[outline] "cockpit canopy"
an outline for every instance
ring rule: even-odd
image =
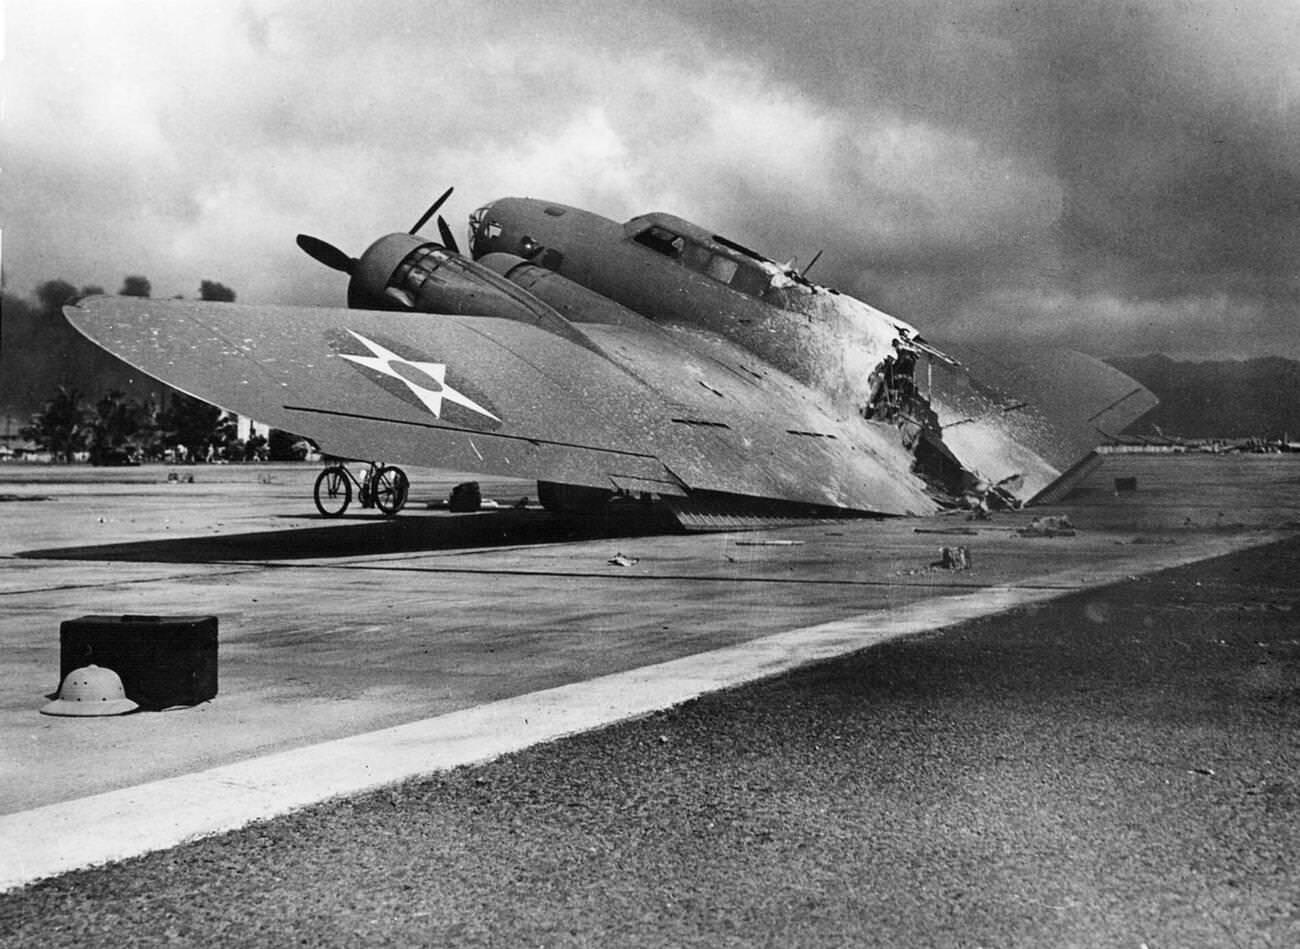
[[[625,232],[636,242],[679,263],[688,269],[750,296],[761,298],[771,287],[781,268],[757,253],[716,235],[709,235],[689,223],[664,214],[652,214],[635,218],[625,224]]]

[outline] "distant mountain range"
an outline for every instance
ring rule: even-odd
[[[1236,361],[1181,362],[1159,354],[1139,357],[1116,357],[1105,360],[1144,385],[1160,399],[1160,405],[1129,428],[1129,433],[1149,433],[1158,428],[1166,434],[1198,438],[1227,438],[1253,436],[1274,438],[1288,433],[1293,439],[1300,436],[1300,362],[1276,356]]]
[[[1109,358],[1107,362],[1149,388],[1162,404],[1128,429],[1132,433],[1149,433],[1159,427],[1163,432],[1195,438],[1300,435],[1300,362],[1276,357],[1234,361],[1182,362],[1160,355]],[[0,435],[7,418],[24,425],[63,384],[75,388],[92,403],[116,388],[137,399],[160,398],[169,388],[143,375],[89,342],[72,328],[61,315],[44,312],[38,305],[6,293],[0,318]]]

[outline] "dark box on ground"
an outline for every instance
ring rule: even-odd
[[[89,615],[61,623],[60,638],[61,651],[60,682],[72,671],[92,663],[115,671],[122,680],[126,695],[145,709],[160,709],[178,705],[193,705],[212,699],[217,693],[218,622],[216,616],[111,616]]]
[[[480,510],[482,502],[481,489],[478,482],[465,482],[455,486],[450,495],[448,507],[451,512],[456,513],[475,512]]]

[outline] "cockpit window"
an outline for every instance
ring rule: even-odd
[[[651,226],[634,237],[637,242],[657,252],[676,259],[680,257],[685,241],[683,237],[674,234],[663,227]]]
[[[739,265],[736,261],[719,255],[713,255],[709,260],[706,270],[707,275],[720,282],[730,285],[732,279],[735,275]]]
[[[756,267],[740,264],[729,284],[735,289],[752,296],[760,297],[768,290],[770,283],[770,276],[763,270]]]
[[[692,241],[685,245],[682,255],[682,261],[689,269],[701,273],[709,273],[710,263],[714,256],[707,247]]]
[[[652,225],[635,236],[635,241],[682,264],[687,268],[751,296],[761,297],[767,290],[770,282],[769,275],[759,267],[671,231],[659,225]]]

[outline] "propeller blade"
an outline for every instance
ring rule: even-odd
[[[457,243],[450,227],[442,216],[438,216],[437,221],[438,228],[444,247],[457,254],[460,253]]]
[[[454,188],[450,186],[428,209],[420,218],[415,225],[408,233],[414,235],[433,217],[453,192]]]
[[[352,273],[358,261],[332,245],[318,238],[303,234],[299,234],[296,239],[297,245],[305,252],[314,259],[328,267],[348,274]]]

